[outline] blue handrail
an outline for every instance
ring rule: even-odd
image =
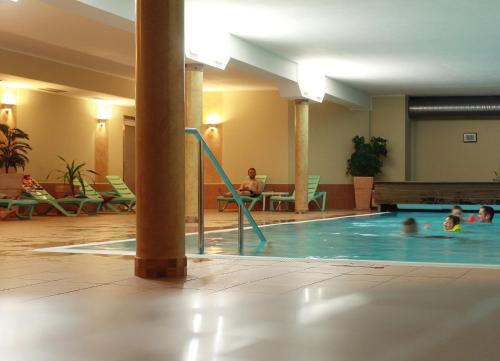
[[[245,216],[249,222],[254,231],[257,235],[260,241],[260,243],[256,250],[262,249],[262,247],[267,241],[264,235],[260,229],[250,213],[239,195],[232,185],[229,179],[219,163],[203,138],[200,132],[195,128],[185,128],[185,133],[188,134],[194,135],[197,140],[202,144],[203,149],[214,166],[217,172],[222,179],[224,183],[227,187],[237,203],[241,208]]]

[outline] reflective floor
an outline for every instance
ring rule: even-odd
[[[81,238],[94,242],[96,226],[102,228],[101,236],[124,237],[134,222],[133,216],[71,219],[51,218],[45,221],[0,223],[0,344],[1,360],[234,360],[447,360],[460,361],[497,360],[500,353],[500,269],[378,265],[336,262],[216,259],[208,260],[188,260],[188,278],[179,281],[145,280],[133,277],[133,258],[111,256],[35,253],[32,248],[81,242]],[[14,232],[12,227],[28,226],[23,232]]]

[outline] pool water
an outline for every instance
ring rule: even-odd
[[[462,233],[443,232],[442,224],[447,213],[419,212],[400,212],[303,222],[287,223],[261,227],[269,242],[260,248],[257,237],[251,229],[246,229],[244,233],[245,244],[244,255],[296,258],[337,259],[358,260],[446,263],[488,265],[500,265],[500,224],[464,224]],[[237,254],[237,230],[207,232],[205,236],[206,244],[205,249],[207,254]],[[135,240],[95,245],[72,246],[72,250],[124,251],[135,252]],[[401,224],[403,220],[410,217],[415,218],[419,225],[419,234],[415,236],[401,234]],[[198,235],[187,235],[186,242],[187,252],[193,254],[197,253]],[[428,224],[430,229],[424,229],[424,224]]]

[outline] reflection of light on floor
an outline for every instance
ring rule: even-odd
[[[198,353],[199,341],[197,338],[193,338],[195,339],[191,339],[188,350],[187,361],[195,361],[197,358]]]
[[[195,333],[199,333],[200,331],[202,319],[202,315],[198,313],[194,315],[193,322],[193,332]]]
[[[305,303],[308,303],[310,300],[309,290],[310,289],[306,288],[304,290],[304,297]]]
[[[330,300],[315,304],[308,305],[302,308],[299,312],[299,322],[302,324],[306,324],[313,323],[320,320],[324,320],[332,316],[349,310],[358,307],[368,304],[369,300],[365,295],[357,293],[338,297]]]
[[[218,316],[216,334],[215,333],[214,346],[214,352],[216,355],[219,351],[221,347],[221,343],[223,326],[223,316]]]

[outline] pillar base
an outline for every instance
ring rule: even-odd
[[[309,212],[309,210],[295,210],[295,213],[298,214],[304,214]]]
[[[187,274],[187,257],[162,259],[142,259],[135,257],[135,276],[143,278],[174,278],[185,277]]]
[[[185,218],[185,222],[188,223],[198,223],[198,217],[196,216],[186,216]]]

